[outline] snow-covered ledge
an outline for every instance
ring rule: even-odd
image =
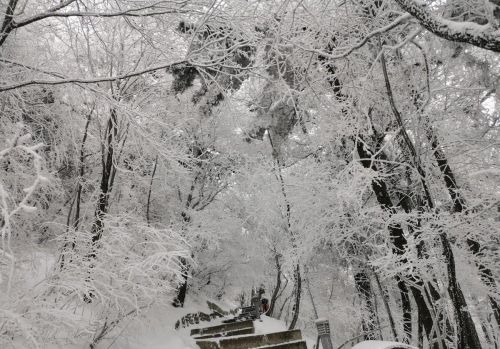
[[[436,35],[448,40],[466,43],[492,51],[500,52],[500,29],[495,30],[490,24],[482,25],[471,22],[459,22],[448,20],[433,14],[427,9],[425,5],[414,0],[394,0],[399,4],[401,8],[409,13],[419,21],[422,26]]]

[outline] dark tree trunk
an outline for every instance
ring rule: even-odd
[[[81,205],[81,195],[83,187],[82,186],[82,182],[85,172],[84,160],[85,158],[85,145],[88,135],[88,129],[91,121],[91,117],[93,112],[93,109],[88,115],[87,120],[85,125],[84,134],[82,141],[80,152],[79,161],[79,169],[78,173],[79,177],[77,187],[76,201],[75,214],[74,218],[73,227],[75,230],[78,229],[80,223]],[[74,244],[72,247],[74,248]]]
[[[360,271],[354,275],[354,278],[356,289],[360,297],[363,301],[365,305],[366,310],[368,314],[368,318],[363,317],[362,322],[362,326],[364,334],[365,332],[364,339],[367,340],[378,340],[375,329],[376,313],[373,300],[373,294],[369,277],[364,271]]]
[[[448,240],[445,233],[441,233],[440,237],[443,247],[443,254],[447,263],[449,283],[448,284],[448,292],[453,303],[458,323],[458,333],[457,333],[459,340],[457,348],[478,349],[482,347],[473,321],[467,308],[467,304],[465,298],[459,285],[456,276],[455,263],[451,245]]]
[[[300,310],[301,290],[302,292],[300,265],[298,264],[297,263],[296,268],[294,275],[295,287],[295,293],[293,311],[292,321],[291,322],[288,329],[291,330],[295,328],[298,318]]]
[[[158,154],[155,158],[154,166],[153,169],[149,186],[148,194],[147,199],[146,216],[147,224],[150,225],[150,206],[152,190],[154,177],[156,172],[158,161]]]
[[[408,288],[401,276],[397,276],[396,279],[399,291],[400,291],[403,311],[404,329],[408,337],[411,338],[412,332],[412,322],[411,318],[412,312],[412,308],[409,296]],[[425,321],[426,334],[431,334],[433,322],[429,309],[427,307],[419,289],[410,285],[410,290],[416,301],[417,307],[419,311],[419,322],[423,327]],[[385,210],[395,210],[384,181],[372,181],[372,188],[381,207]],[[398,225],[388,227],[393,245],[392,249],[395,254],[400,255],[403,253],[407,243],[402,228]],[[332,64],[328,62],[325,66],[330,76],[329,83],[333,90],[336,99],[340,103],[347,99],[342,90],[342,84],[336,75],[336,67]],[[357,151],[360,158],[366,160],[361,160],[362,165],[366,168],[371,168],[376,171],[376,166],[372,164],[371,155],[363,148],[363,144],[357,142]],[[329,61],[325,56],[318,56],[320,62]],[[331,51],[333,45],[328,45],[327,50]],[[343,110],[344,113],[348,112]]]
[[[286,297],[281,307],[280,308],[279,312],[276,318],[279,319],[281,319],[283,312],[284,309],[287,304],[290,300],[292,296],[291,294],[290,296]]]
[[[285,214],[287,230],[291,240],[292,249],[296,249],[297,245],[296,238],[291,226],[291,205],[287,195],[286,188],[282,172],[282,162],[280,158],[280,153],[273,142],[271,134],[271,130],[268,130],[268,138],[271,146],[273,158],[276,162],[277,172],[277,176],[280,186],[284,202],[285,202]],[[301,279],[300,265],[297,260],[296,268],[294,274],[294,299],[293,314],[289,329],[294,329],[297,322],[300,310],[300,303],[302,287],[301,284],[302,280]]]
[[[458,213],[466,211],[466,203],[460,192],[455,176],[449,164],[446,156],[440,145],[439,141],[427,117],[425,117],[425,129],[427,138],[430,142],[433,153],[439,168],[443,176],[443,180],[453,203],[453,212]],[[487,267],[481,263],[480,259],[482,255],[481,250],[481,246],[479,242],[470,238],[467,238],[467,244],[469,249],[476,258],[475,261],[476,265],[479,270],[480,277],[484,284],[496,291],[497,287],[492,271]],[[488,295],[488,299],[498,326],[500,326],[500,307],[497,301],[492,297]]]
[[[172,305],[176,307],[183,307],[184,305],[188,289],[188,281],[190,269],[190,265],[187,260],[183,257],[179,257],[179,261],[181,268],[182,281],[178,286],[176,295],[173,300]],[[188,217],[190,216],[185,216]]]
[[[13,24],[14,22],[14,14],[16,7],[18,3],[18,0],[10,0],[7,6],[5,14],[0,31],[0,47],[2,46],[7,38],[14,28]]]
[[[91,229],[91,249],[87,257],[90,259],[96,258],[97,254],[99,240],[101,239],[103,231],[103,220],[108,211],[109,205],[109,197],[113,184],[115,167],[114,164],[114,143],[117,137],[118,130],[117,117],[117,111],[113,108],[107,124],[105,135],[105,144],[102,145],[102,173],[98,201],[94,216],[95,219]],[[91,303],[94,296],[93,291],[90,291],[84,295],[84,302]],[[91,273],[89,269],[87,280],[88,282],[91,278]]]
[[[182,272],[182,276],[183,280],[180,284],[177,290],[177,294],[172,304],[173,306],[178,307],[183,307],[185,302],[188,287],[188,283],[189,265],[186,259],[182,257],[181,256],[180,261]]]
[[[75,205],[75,211],[74,218],[72,226],[76,230],[78,229],[80,222],[81,203],[82,183],[83,177],[85,173],[84,171],[85,147],[86,140],[88,136],[88,130],[90,123],[93,110],[88,114],[84,130],[84,134],[81,145],[80,150],[78,169],[78,180],[76,190],[76,195],[73,201],[70,206],[66,224],[68,230],[69,230],[73,208]],[[60,269],[64,268],[65,259],[64,256],[65,251],[69,248],[74,249],[75,245],[74,239],[73,241],[66,241],[63,246],[63,249],[60,260]]]
[[[453,251],[445,232],[440,232],[440,238],[443,249],[443,254],[447,268],[448,284],[448,292],[453,304],[457,325],[458,348],[482,348],[479,339],[473,320],[467,308],[467,303],[456,278],[456,271]],[[392,111],[397,122],[409,153],[410,153],[412,162],[420,176],[422,186],[428,209],[433,211],[434,207],[433,201],[427,183],[425,170],[422,167],[414,146],[406,131],[402,118],[395,104],[389,79],[384,54],[381,54],[381,61],[387,94]],[[460,203],[456,199],[455,204]]]
[[[390,308],[388,295],[385,291],[380,281],[380,278],[374,270],[373,274],[383,303],[388,317],[394,341],[398,341],[398,337],[394,319]],[[404,317],[407,313],[403,310],[403,321],[404,329],[406,332],[407,318]],[[409,315],[410,317],[410,332],[411,330],[411,303],[410,306],[410,311]],[[407,289],[405,294],[409,301]],[[404,340],[407,341],[406,336],[404,336]],[[403,308],[404,310],[404,303]],[[411,338],[411,331],[410,336]],[[404,287],[405,286],[403,282]]]
[[[277,273],[276,280],[276,284],[275,286],[271,297],[269,309],[267,313],[267,314],[270,318],[273,314],[275,306],[278,296],[278,294],[281,288],[281,265],[279,259],[279,254],[275,252],[275,261]]]
[[[181,266],[181,270],[183,281],[179,285],[177,289],[177,293],[173,300],[172,305],[176,307],[183,307],[184,305],[188,289],[188,280],[190,268],[188,261],[184,258],[180,256],[179,261]],[[191,207],[192,202],[195,188],[199,178],[199,173],[197,173],[191,184],[190,190],[186,200],[185,210],[181,212],[181,216],[184,224],[186,225],[191,222],[191,217],[188,211]]]
[[[412,311],[410,297],[407,286],[403,280],[399,277],[397,277],[397,285],[400,292],[401,300],[403,315],[403,328],[405,335],[403,341],[409,343],[412,337]]]
[[[433,327],[433,318],[429,309],[425,301],[425,297],[421,291],[424,285],[423,281],[415,275],[411,279],[410,291],[414,297],[420,315],[419,318],[430,342],[434,337],[432,333]],[[381,207],[392,214],[396,212],[388,191],[385,181],[380,179],[376,181],[372,181],[372,188],[375,194],[377,200]],[[392,250],[394,254],[399,255],[403,254],[407,246],[407,242],[402,227],[397,223],[392,223],[388,227],[392,244]],[[361,164],[366,168],[370,168],[375,171],[378,170],[371,157],[371,152],[367,151],[362,143],[357,142],[357,150]],[[404,280],[398,276],[398,286],[403,295],[407,295],[406,286],[403,286]],[[402,260],[402,263],[407,263],[407,260]],[[405,305],[411,307],[410,302]],[[436,343],[435,347],[438,347]]]
[[[95,256],[96,245],[102,236],[103,226],[103,219],[107,212],[109,207],[109,197],[113,184],[111,179],[114,178],[113,173],[115,169],[114,164],[114,142],[116,138],[118,130],[117,127],[117,111],[113,107],[106,129],[106,145],[103,147],[104,151],[102,155],[102,166],[103,166],[97,207],[95,213],[95,220],[91,230],[92,236],[93,249],[92,256]]]

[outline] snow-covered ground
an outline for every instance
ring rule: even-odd
[[[209,322],[202,322],[198,325],[193,326],[186,328],[174,329],[175,322],[187,313],[201,311],[209,312],[206,302],[199,302],[186,304],[185,308],[176,308],[168,306],[155,308],[128,322],[127,321],[107,339],[100,344],[97,349],[198,349],[198,347],[189,334],[191,329],[199,327],[215,326],[220,323],[221,319],[216,320]],[[255,334],[263,334],[283,331],[287,331],[287,326],[283,321],[272,318],[266,316],[262,316],[261,321],[255,321]],[[307,343],[309,349],[313,348],[315,340],[303,336]]]
[[[108,349],[198,349],[198,347],[190,335],[190,330],[196,326],[175,330],[175,322],[187,314],[201,311],[206,312],[210,312],[205,302],[189,302],[182,308],[176,308],[172,306],[165,306],[153,307],[139,316],[129,321],[125,321],[120,328],[116,330],[104,341],[100,344],[99,348]],[[217,323],[209,322],[201,322],[199,326],[210,326]]]

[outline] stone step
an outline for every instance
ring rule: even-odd
[[[247,349],[267,346],[288,343],[286,342],[298,341],[302,339],[301,332],[300,330],[292,330],[290,331],[285,331],[261,335],[247,336],[221,339],[217,342],[207,341],[199,341],[195,342],[200,346],[201,349]]]
[[[235,336],[252,334],[256,331],[254,327],[249,327],[247,328],[239,329],[231,331],[208,334],[205,334],[200,336],[194,337],[193,338],[197,340],[202,339],[218,338],[223,337],[228,337]]]
[[[307,346],[305,341],[293,341],[295,342],[291,342],[274,345],[258,347],[258,349],[307,349]]]
[[[215,326],[200,328],[196,328],[191,330],[190,334],[191,336],[195,335],[199,335],[199,336],[211,334],[231,332],[237,330],[250,328],[254,329],[253,321],[248,320],[246,321],[234,322]]]
[[[301,340],[302,338],[300,330],[292,330],[290,331],[285,331],[261,335],[249,336],[234,338],[229,338],[221,340],[219,342],[220,349],[246,349],[272,345],[294,341]]]

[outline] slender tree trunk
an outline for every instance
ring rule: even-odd
[[[426,136],[430,143],[435,158],[439,168],[443,176],[443,180],[453,203],[453,212],[458,213],[466,211],[466,204],[465,200],[462,196],[454,174],[449,164],[446,156],[440,145],[438,138],[433,129],[427,116],[425,116],[424,119]],[[479,274],[481,279],[485,285],[491,288],[495,291],[497,290],[496,280],[494,279],[493,272],[489,268],[482,264],[480,259],[482,255],[481,250],[481,246],[479,242],[470,238],[467,238],[467,245],[469,249],[476,258],[475,261],[476,265],[479,270]],[[487,296],[498,326],[500,326],[500,306],[496,300],[491,296]]]
[[[109,207],[109,197],[113,184],[110,178],[113,178],[114,166],[114,143],[118,132],[117,119],[117,112],[115,108],[111,108],[111,115],[108,121],[105,135],[106,137],[106,143],[102,159],[102,166],[103,166],[100,186],[100,190],[97,207],[95,213],[95,220],[91,230],[92,236],[93,249],[92,256],[95,256],[96,243],[99,241],[102,235],[103,227],[103,219],[107,212]]]
[[[449,281],[448,284],[448,292],[453,303],[458,323],[458,336],[459,340],[457,348],[478,349],[482,347],[472,318],[468,310],[466,301],[461,289],[456,278],[455,263],[451,245],[445,233],[441,233],[440,237],[443,247],[443,254],[447,262],[448,274]]]
[[[116,140],[118,132],[117,116],[117,112],[115,108],[112,108],[110,117],[108,120],[104,140],[106,143],[102,145],[102,173],[100,187],[100,191],[94,217],[94,222],[91,229],[91,248],[89,254],[86,256],[90,259],[93,259],[97,256],[98,244],[103,232],[103,220],[108,211],[109,205],[109,196],[113,185],[114,173],[115,169],[114,162],[114,144]],[[91,303],[94,296],[93,291],[89,291],[84,296],[84,302]],[[89,270],[87,278],[87,283],[91,278],[91,271]]]
[[[375,329],[376,329],[375,323],[376,321],[376,311],[374,307],[373,294],[369,277],[365,271],[358,271],[354,276],[355,283],[356,289],[365,306],[368,315],[366,319],[363,315],[362,326],[365,340],[378,340]]]
[[[280,186],[284,202],[285,202],[285,215],[287,231],[291,239],[291,244],[293,249],[297,248],[296,236],[291,227],[291,205],[287,195],[284,179],[282,173],[282,166],[279,149],[276,149],[271,136],[271,130],[268,130],[268,136],[270,143],[274,160],[276,161],[277,172],[277,176]],[[289,329],[295,328],[298,319],[300,308],[301,290],[302,292],[300,265],[298,260],[297,262],[294,274],[294,287],[295,293],[292,320],[290,324]]]
[[[73,221],[73,229],[77,230],[80,224],[80,220],[82,184],[83,177],[85,173],[84,158],[85,160],[85,145],[88,135],[88,130],[92,114],[93,110],[88,114],[87,119],[84,130],[84,133],[80,149],[78,169],[78,177],[75,197],[70,206],[70,209],[68,213],[66,225],[68,232],[71,222],[71,218],[74,205],[75,207],[75,213]],[[60,268],[63,269],[65,261],[64,258],[64,254],[68,247],[75,249],[75,244],[74,240],[70,242],[66,241],[63,246],[63,249],[60,260]]]
[[[178,307],[183,307],[184,305],[188,289],[188,281],[190,269],[190,266],[188,262],[185,257],[180,257],[179,260],[181,267],[182,282],[178,286],[176,295],[172,303],[173,306]]]
[[[414,298],[420,315],[419,319],[422,323],[428,338],[432,341],[433,318],[423,296],[422,292],[424,284],[422,280],[416,276],[412,276],[409,287]],[[376,181],[372,181],[372,188],[379,203],[381,208],[393,214],[395,213],[395,209],[389,194],[385,181],[379,179]],[[400,256],[403,255],[407,245],[407,241],[402,228],[399,223],[392,223],[388,227],[392,244],[392,249],[393,253]],[[364,148],[364,145],[358,142],[357,149],[361,164],[366,168],[370,168],[375,171],[378,170],[371,157],[371,153]],[[406,286],[402,286],[403,280],[400,276],[397,278],[399,290],[403,293]],[[402,260],[402,263],[408,263],[408,260]]]
[[[93,112],[93,108],[92,111],[88,114],[87,119],[85,126],[84,133],[80,150],[79,161],[79,168],[78,175],[79,175],[77,187],[76,200],[75,214],[73,223],[73,227],[76,231],[78,228],[80,223],[81,205],[81,195],[83,186],[82,185],[82,181],[85,174],[85,166],[84,162],[85,156],[85,146],[88,135],[88,129],[91,121],[91,117]],[[74,243],[72,247],[74,249]]]
[[[397,276],[396,279],[399,291],[400,291],[403,311],[404,328],[409,337],[411,337],[412,331],[412,324],[411,320],[412,308],[409,296],[408,288],[401,276]],[[423,324],[425,322],[426,333],[430,334],[433,322],[428,309],[419,290],[415,286],[410,286],[410,290],[416,301],[419,314],[419,323]],[[342,84],[336,74],[336,68],[332,63],[328,63],[324,66],[330,75],[329,83],[332,88],[336,100],[341,103],[348,98],[342,91]],[[379,203],[384,210],[389,210],[394,209],[385,184],[383,181],[372,181],[372,187]],[[393,252],[398,255],[402,254],[406,246],[406,239],[403,231],[399,225],[393,226],[388,227],[393,245]],[[357,143],[357,151],[360,158],[367,160],[361,162],[365,168],[370,168],[377,170],[375,166],[372,166],[371,155],[364,149],[362,144]],[[324,56],[318,56],[319,62],[326,62],[329,60]],[[348,113],[344,108],[343,113]],[[328,48],[331,52],[330,44]]]
[[[269,309],[267,313],[267,314],[270,318],[273,314],[279,291],[280,291],[281,287],[281,265],[279,259],[279,254],[275,252],[275,261],[277,273],[276,280],[276,284],[275,286],[271,297]]]
[[[14,28],[12,24],[14,23],[14,13],[16,9],[18,2],[18,0],[9,0],[9,2],[7,6],[5,14],[0,31],[0,47],[2,46]]]
[[[172,304],[176,307],[183,307],[186,298],[188,287],[188,282],[189,268],[190,270],[189,264],[185,258],[181,257],[180,260],[182,276],[183,280],[179,286],[177,292],[177,294]]]
[[[434,337],[433,332],[433,317],[425,301],[424,295],[422,293],[424,283],[418,277],[414,276],[408,286],[415,300],[418,309],[419,317],[419,322],[425,331],[426,335],[431,341]],[[372,188],[379,203],[382,209],[395,213],[395,207],[392,202],[384,180],[372,181]],[[407,245],[407,242],[402,227],[397,224],[391,224],[388,228],[392,245],[392,250],[395,255],[403,255]],[[327,63],[325,67],[331,76],[329,82],[333,90],[336,99],[341,103],[348,98],[342,93],[342,84],[336,75],[336,69],[333,64]],[[356,142],[356,146],[358,154],[361,159],[360,162],[366,168],[370,168],[377,171],[376,165],[372,162],[371,154],[365,150],[363,144]],[[402,278],[398,275],[397,279],[398,287],[402,296],[403,306],[411,310],[411,304],[408,297],[407,287]],[[437,340],[431,348],[437,348],[442,346],[441,338]],[[329,61],[325,56],[318,56],[319,61]],[[407,311],[407,320],[411,319],[411,311]],[[407,330],[412,322],[407,322]],[[347,114],[347,109],[342,111]],[[404,259],[402,262],[407,263]]]
[[[183,307],[184,305],[188,289],[188,277],[189,279],[190,266],[186,259],[180,256],[179,260],[181,267],[181,272],[183,280],[179,286],[178,286],[176,295],[172,303],[173,306],[178,307]],[[197,173],[194,178],[191,184],[189,193],[186,199],[185,210],[181,212],[181,216],[183,220],[184,226],[188,225],[191,221],[191,217],[188,210],[191,208],[191,204],[193,200],[194,192],[197,183],[201,174]]]
[[[291,330],[295,328],[298,318],[300,310],[300,304],[302,287],[301,284],[301,277],[300,266],[297,262],[296,269],[294,274],[295,288],[295,293],[292,319],[288,329]]]
[[[473,321],[467,308],[467,303],[456,278],[455,262],[452,248],[445,232],[439,234],[443,250],[443,254],[447,268],[448,284],[448,292],[453,304],[458,326],[457,332],[458,340],[458,348],[468,348],[470,349],[481,348],[481,344]],[[422,167],[414,146],[407,133],[400,114],[395,104],[390,83],[384,54],[381,54],[381,61],[385,84],[389,101],[392,111],[399,126],[408,150],[411,155],[413,164],[419,173],[427,205],[430,210],[434,209],[433,201],[427,184],[425,171]]]
[[[394,319],[390,308],[389,301],[389,297],[382,286],[380,279],[377,273],[374,271],[373,273],[378,289],[388,317],[392,333],[394,341],[398,341],[398,337]],[[411,325],[411,312],[410,314],[410,327]],[[404,323],[407,319],[403,319]],[[406,340],[406,336],[404,336],[404,340]],[[406,291],[406,295],[408,298],[408,295]]]
[[[286,305],[290,300],[292,296],[291,294],[290,296],[286,297],[281,307],[280,308],[279,312],[276,318],[279,319],[281,319],[283,312],[284,309]]]
[[[424,331],[422,323],[422,321],[420,321],[420,312],[418,315],[419,321],[418,319],[417,330],[417,338],[418,346],[419,348],[423,348]]]
[[[146,214],[146,218],[148,226],[150,225],[150,206],[152,190],[153,182],[157,167],[158,159],[158,155],[156,155],[153,169],[149,186],[147,201]]]
[[[412,309],[411,304],[410,297],[406,283],[398,276],[396,280],[398,288],[400,292],[401,300],[403,315],[403,328],[405,335],[403,341],[406,342],[410,342],[412,338]]]
[[[320,318],[319,317],[315,302],[311,291],[307,267],[304,268],[305,276],[305,280],[308,293],[311,302],[311,306],[312,305],[315,318],[316,319]]]

